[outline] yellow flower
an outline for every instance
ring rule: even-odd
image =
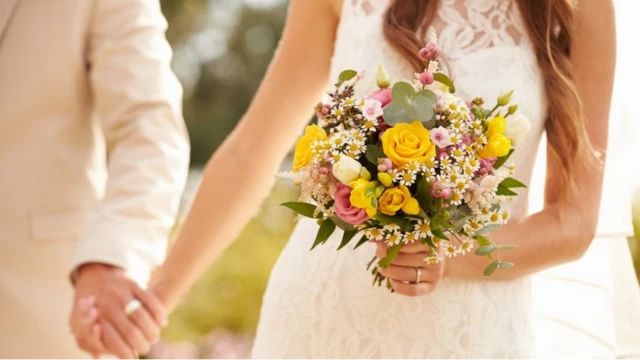
[[[361,209],[365,209],[368,216],[372,217],[376,215],[377,211],[377,197],[376,191],[377,183],[360,178],[357,180],[350,183],[349,185],[352,189],[349,200],[352,206]]]
[[[293,171],[296,172],[311,163],[314,155],[311,149],[312,142],[319,140],[325,140],[328,138],[324,129],[317,125],[313,124],[306,127],[304,135],[299,138],[295,146],[293,165]]]
[[[490,137],[488,142],[486,146],[477,153],[482,158],[500,157],[504,156],[508,154],[511,148],[511,141],[502,134],[497,134]]]
[[[490,138],[494,135],[499,134],[503,135],[505,133],[506,127],[506,121],[504,117],[500,116],[495,117],[489,121],[488,128],[487,132],[484,134],[488,137],[486,138]]]
[[[415,198],[412,198],[408,188],[401,185],[401,186],[387,189],[383,192],[379,200],[379,208],[382,213],[393,217],[400,209],[409,215],[414,215],[418,214],[420,210],[418,202]]]
[[[392,178],[390,174],[386,172],[382,172],[378,173],[378,180],[386,187],[392,187],[393,185],[393,183]]]
[[[435,146],[431,141],[429,132],[419,121],[415,121],[411,124],[403,123],[398,124],[384,132],[382,139],[383,151],[396,167],[403,166],[413,161],[424,163],[430,158],[435,156],[436,150]]]

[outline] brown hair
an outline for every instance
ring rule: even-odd
[[[516,0],[535,51],[537,60],[543,76],[547,102],[547,118],[545,122],[549,153],[552,157],[552,161],[560,166],[561,173],[558,177],[562,182],[560,199],[565,199],[575,188],[574,170],[577,164],[575,160],[579,159],[588,164],[595,164],[596,159],[586,131],[580,98],[576,88],[570,56],[571,43],[574,36],[574,17],[575,7],[570,0]],[[391,46],[410,62],[417,71],[423,71],[424,65],[416,55],[424,45],[423,37],[434,18],[439,4],[439,0],[395,0],[385,14],[384,25],[384,34]]]

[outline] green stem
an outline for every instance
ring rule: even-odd
[[[367,264],[367,268],[365,269],[369,270],[375,261],[377,260],[377,256],[374,256],[371,261]]]
[[[499,104],[495,104],[497,105],[485,116],[485,118],[489,118],[493,112],[499,108]]]

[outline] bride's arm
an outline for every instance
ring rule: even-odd
[[[512,269],[494,272],[490,280],[509,279],[533,273],[552,266],[580,258],[588,248],[595,234],[602,191],[603,170],[584,167],[584,159],[576,159],[578,163],[573,177],[577,180],[577,194],[563,203],[559,201],[560,166],[550,155],[548,159],[544,209],[540,212],[517,222],[513,222],[493,233],[494,240],[498,243],[519,245],[517,250],[500,252],[501,260],[509,261],[516,264]],[[581,1],[577,14],[577,29],[571,52],[571,57],[576,78],[577,89],[582,101],[588,135],[595,149],[604,150],[607,145],[608,121],[614,74],[616,47],[614,9],[610,1]],[[451,260],[445,276],[456,278],[484,278],[481,271],[487,264],[486,259],[477,256]]]
[[[178,239],[170,250],[165,263],[154,274],[150,287],[171,309],[194,282],[237,235],[254,214],[271,187],[277,167],[293,144],[301,129],[307,122],[327,83],[338,17],[334,2],[329,0],[292,0],[290,5],[287,23],[277,52],[264,80],[246,114],[236,128],[212,157],[205,168],[201,185]]]

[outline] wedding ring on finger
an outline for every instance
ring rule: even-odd
[[[422,275],[422,272],[420,268],[418,267],[415,268],[416,274],[416,279],[414,283],[415,284],[416,284],[420,283]]]
[[[124,309],[124,313],[128,316],[134,313],[142,307],[142,305],[140,301],[136,299],[133,299],[127,303]]]

